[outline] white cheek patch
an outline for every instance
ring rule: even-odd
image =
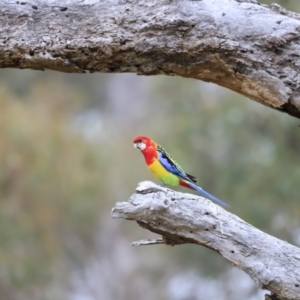
[[[146,148],[146,144],[142,142],[138,143],[135,143],[133,144],[135,148],[140,149],[142,151]]]
[[[142,152],[146,147],[146,144],[142,142],[140,143],[139,144],[139,148]]]

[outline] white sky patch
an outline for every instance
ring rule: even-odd
[[[267,292],[257,289],[249,276],[240,270],[232,268],[222,276],[219,280],[212,278],[203,277],[194,271],[190,271],[176,274],[169,280],[166,287],[168,300],[181,300],[192,299],[199,300],[208,299],[229,300],[233,300],[246,298],[249,300],[257,300],[262,299]]]
[[[97,110],[93,110],[85,111],[74,119],[73,125],[72,127],[77,131],[82,133],[87,139],[88,140],[92,142],[94,141],[98,141],[100,136],[102,136],[103,132],[103,127],[104,127],[102,118],[101,113]]]

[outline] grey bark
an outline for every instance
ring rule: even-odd
[[[118,0],[96,1],[90,4],[84,2],[63,0],[43,1],[28,0],[24,1],[7,0],[0,2],[0,68],[27,68],[40,70],[49,69],[65,72],[132,72],[143,75],[165,74],[193,78],[215,83],[228,88],[270,107],[300,118],[300,92],[299,87],[300,77],[299,73],[300,61],[300,16],[275,5],[268,7],[251,0]]]
[[[258,287],[273,292],[272,296],[266,294],[266,299],[300,300],[300,249],[286,242],[269,235],[252,226],[241,219],[206,199],[194,195],[178,192],[156,185],[151,182],[146,181],[139,184],[135,192],[130,198],[128,202],[121,202],[116,204],[112,211],[112,218],[123,218],[137,222],[142,227],[163,236],[156,240],[143,240],[132,243],[135,246],[157,244],[175,245],[187,243],[202,245],[217,252],[230,262],[234,266],[239,268],[248,273]]]

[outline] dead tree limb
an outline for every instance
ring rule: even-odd
[[[234,266],[244,270],[260,288],[271,291],[279,300],[300,300],[300,249],[261,231],[208,200],[194,195],[177,192],[157,185],[147,181],[139,184],[135,193],[130,198],[128,202],[119,202],[112,210],[112,218],[123,218],[135,221],[142,227],[162,236],[162,238],[155,240],[144,240],[132,243],[134,246],[152,244],[158,244],[175,245],[187,243],[202,245],[217,252],[230,262]]]
[[[294,116],[300,118],[300,91],[299,87],[300,77],[299,73],[300,61],[300,15],[285,10],[276,4],[270,7],[260,4],[253,0],[173,0],[119,0],[95,1],[91,4],[80,1],[57,0],[45,1],[31,0],[23,1],[7,0],[0,2],[0,68],[27,68],[40,70],[49,69],[65,72],[82,73],[87,72],[132,72],[143,75],[165,74],[193,78],[215,83],[235,91],[263,104]]]

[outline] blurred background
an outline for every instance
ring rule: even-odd
[[[119,201],[127,201],[140,180],[155,180],[146,167],[141,154],[132,147],[132,140],[138,134],[148,135],[165,147],[188,172],[197,176],[202,187],[231,205],[230,211],[262,230],[295,245],[300,246],[299,166],[300,136],[299,120],[270,109],[223,88],[196,80],[165,76],[141,77],[131,74],[89,74],[81,75],[6,69],[0,72],[0,289],[1,299],[12,300],[95,300],[99,299],[112,300],[150,299],[165,300],[200,300],[204,299],[233,300],[245,299],[254,300],[263,299],[264,292],[257,289],[248,275],[231,266],[217,254],[203,247],[192,245],[168,247],[162,245],[136,248],[131,246],[132,240],[157,237],[128,221],[110,219],[111,208]],[[293,11],[300,12],[300,1],[284,0],[278,3]]]

